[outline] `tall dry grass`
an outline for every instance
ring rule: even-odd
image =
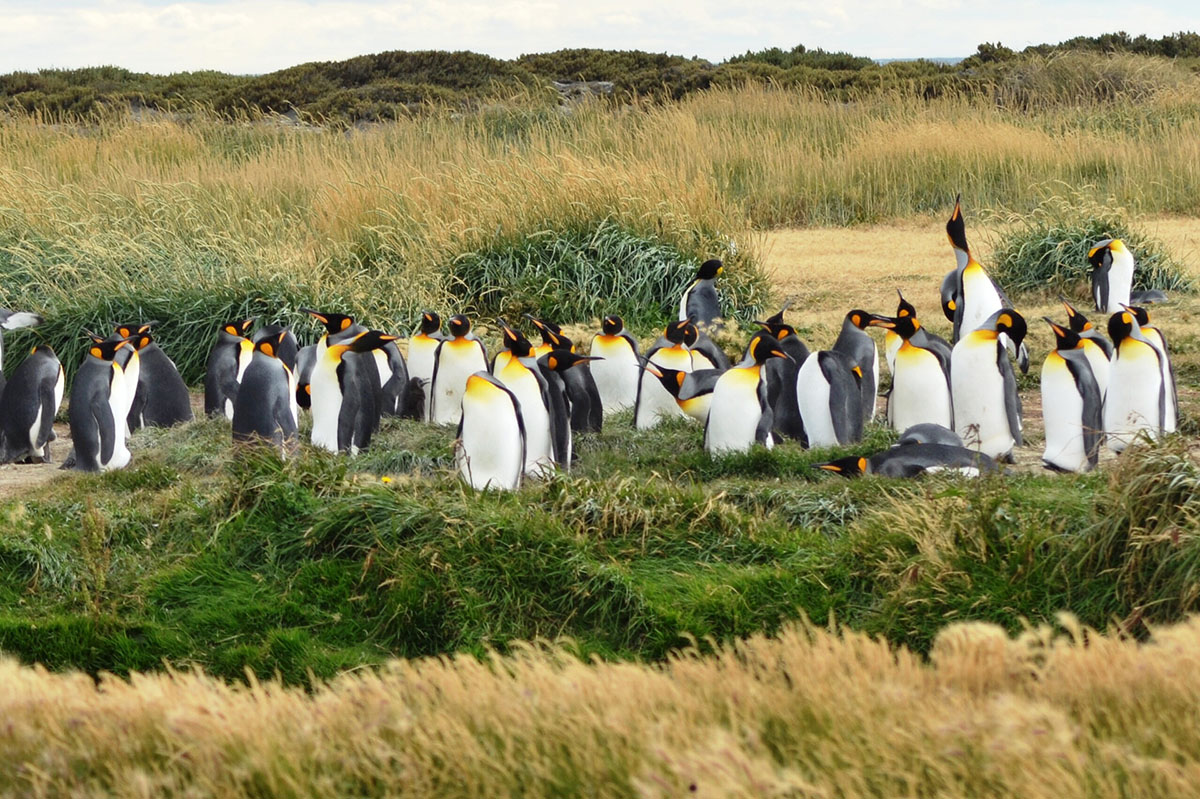
[[[757,637],[720,649],[715,656],[679,655],[662,666],[581,662],[557,650],[531,648],[513,657],[480,661],[465,657],[394,663],[381,673],[347,674],[309,694],[268,682],[235,687],[195,674],[137,675],[130,681],[54,675],[8,663],[0,664],[0,787],[11,796],[525,796],[710,796],[1193,797],[1200,789],[1200,736],[1194,721],[1200,709],[1200,620],[1161,630],[1145,645],[1080,628],[1065,618],[1063,630],[1037,629],[1011,640],[995,627],[976,623],[948,626],[937,639],[930,662],[859,634],[793,626],[776,639]]]

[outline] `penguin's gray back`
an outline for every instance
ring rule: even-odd
[[[910,444],[939,444],[957,447],[963,447],[963,441],[957,433],[941,425],[930,423],[923,423],[909,426],[901,435],[895,446],[902,446]]]
[[[721,316],[721,309],[714,279],[696,280],[694,285],[684,294],[680,310],[680,320],[694,318],[695,323],[699,325],[710,325]]]
[[[927,472],[957,470],[969,475],[975,475],[997,471],[998,467],[995,460],[975,450],[946,444],[908,444],[891,448],[869,458],[871,473],[889,477],[914,477]]]
[[[0,459],[4,462],[33,458],[49,462],[49,442],[54,439],[53,422],[63,395],[64,380],[62,367],[51,347],[41,346],[18,366],[13,375],[0,393],[0,432],[3,444]]]
[[[193,414],[189,392],[175,364],[157,344],[153,342],[140,349],[139,354],[141,363],[135,403],[130,416],[138,415],[138,423],[135,427],[134,418],[129,420],[131,430],[143,425],[153,427],[167,427],[193,420]]]
[[[281,360],[256,352],[244,375],[234,407],[232,426],[233,439],[237,442],[267,441],[284,455],[297,443],[297,426],[291,411],[291,389],[285,365]]]
[[[112,460],[117,447],[117,421],[114,417],[110,401],[112,380],[114,373],[113,363],[88,357],[76,372],[71,388],[68,415],[74,450],[73,468],[83,471],[98,471]]]

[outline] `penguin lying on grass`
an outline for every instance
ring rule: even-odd
[[[995,473],[999,468],[995,460],[975,450],[946,444],[928,443],[917,443],[900,445],[867,457],[849,456],[813,466],[848,478],[869,475],[909,478],[932,472],[953,471],[969,476],[978,476],[983,473]]]

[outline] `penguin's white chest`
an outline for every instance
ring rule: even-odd
[[[762,414],[758,391],[761,374],[761,366],[735,367],[725,372],[718,380],[713,391],[705,437],[705,449],[712,454],[719,454],[748,451],[755,442],[757,430]]]
[[[461,416],[461,403],[467,380],[475,371],[487,371],[487,364],[480,345],[474,340],[463,338],[444,341],[440,347],[436,365],[436,379],[430,390],[431,418],[435,423],[446,425],[457,424]]]
[[[998,345],[996,339],[974,334],[965,337],[953,348],[951,362],[951,378],[954,415],[954,429],[962,438],[966,447],[979,450],[992,458],[1009,453],[1016,442],[1009,423],[1003,379],[998,367]]]
[[[805,360],[798,373],[796,388],[799,409],[810,448],[832,447],[838,444],[832,417],[830,402],[831,387],[819,365],[819,354],[815,353]]]
[[[1099,345],[1085,338],[1081,340],[1084,353],[1092,369],[1093,375],[1097,383],[1102,401],[1106,395],[1109,382],[1111,365],[1109,360]]]
[[[314,445],[332,452],[339,452],[338,429],[343,397],[337,374],[337,362],[323,355],[314,367],[310,380],[312,424],[311,440]]]
[[[1111,363],[1109,387],[1104,408],[1104,423],[1109,448],[1116,452],[1122,452],[1140,432],[1144,431],[1152,438],[1157,438],[1162,421],[1159,400],[1163,386],[1160,366],[1155,350],[1151,345],[1138,341],[1127,339],[1122,342]]]
[[[897,350],[893,380],[893,387],[888,406],[888,417],[893,428],[902,431],[916,424],[929,423],[937,424],[948,428],[952,426],[951,400],[950,390],[937,357],[931,352],[906,342]]]
[[[410,376],[424,380],[428,380],[432,378],[435,354],[439,340],[423,335],[419,335],[412,338],[409,343],[407,362]]]
[[[638,360],[628,340],[620,336],[609,336],[601,334],[593,338],[590,354],[604,359],[592,362],[590,366],[602,404],[603,411],[606,416],[634,405],[637,397],[637,383],[640,370]]]
[[[678,406],[674,398],[661,384],[658,379],[648,372],[643,372],[641,376],[641,385],[635,421],[637,429],[649,429],[654,427],[664,418],[671,418],[686,416]],[[664,367],[690,373],[693,369],[692,353],[683,347],[667,347],[659,350],[650,357],[651,362]]]
[[[961,325],[959,333],[960,339],[968,333],[975,330],[986,321],[994,313],[1002,308],[1002,303],[994,284],[981,266],[972,263],[963,272],[963,300],[964,306]]]
[[[1087,470],[1088,466],[1082,419],[1084,404],[1079,388],[1066,363],[1059,354],[1052,352],[1046,359],[1041,372],[1041,387],[1042,409],[1045,432],[1045,445],[1043,460],[1061,469],[1078,472]]]
[[[526,453],[524,465],[525,472],[532,475],[553,468],[552,441],[550,431],[550,417],[542,397],[540,385],[535,375],[525,365],[514,359],[497,376],[516,398],[521,409],[526,431]]]
[[[522,411],[514,404],[511,396],[480,378],[471,378],[480,381],[483,385],[471,385],[466,391],[462,401],[462,427],[456,453],[456,461],[460,474],[474,489],[514,490],[519,487],[524,468],[524,446],[519,421]]]

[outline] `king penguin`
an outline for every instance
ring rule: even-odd
[[[1122,311],[1111,316],[1108,323],[1109,335],[1114,345],[1114,357],[1111,363],[1108,391],[1104,403],[1104,427],[1109,449],[1118,453],[1124,450],[1138,434],[1143,432],[1153,439],[1160,437],[1164,431],[1167,402],[1167,388],[1164,382],[1161,353],[1142,333],[1131,311]]]
[[[122,339],[129,339],[133,348],[137,351],[139,363],[138,380],[132,406],[127,419],[130,430],[135,430],[145,427],[168,427],[193,420],[190,394],[175,364],[154,340],[149,324],[141,325],[120,325],[114,333]]]
[[[128,341],[103,341],[92,337],[93,341],[74,377],[68,410],[70,430],[75,449],[63,466],[91,472],[123,468],[130,462],[131,456],[125,444],[126,426],[124,422],[128,407],[125,398],[126,392],[135,388],[125,386],[124,370],[113,360],[116,353],[130,345]]]
[[[526,433],[521,405],[513,392],[494,376],[480,370],[468,377],[462,397],[460,418],[455,446],[455,459],[459,474],[474,489],[515,490],[520,487],[526,464]]]
[[[674,399],[661,385],[658,378],[651,374],[643,371],[640,376],[635,407],[635,427],[640,430],[650,429],[658,425],[662,420],[686,416],[678,407]],[[647,353],[647,360],[655,365],[688,373],[694,370],[692,355],[685,342],[689,322],[685,320],[668,323],[663,334]]]
[[[5,463],[28,460],[35,463],[51,463],[49,442],[55,439],[53,423],[63,396],[65,383],[64,369],[50,346],[42,344],[34,347],[31,353],[17,368],[0,393],[0,429],[3,445],[0,449],[0,461]]]
[[[953,349],[950,370],[954,415],[954,429],[962,438],[967,447],[976,449],[999,461],[1012,462],[1012,447],[1022,445],[1021,406],[1014,373],[1005,348],[999,340],[999,335],[1007,335],[1016,347],[1023,343],[1027,330],[1025,319],[1014,310],[1006,308],[996,312],[974,330],[964,334]]]
[[[707,423],[712,396],[716,383],[725,370],[701,369],[689,373],[663,367],[646,362],[645,367],[646,371],[658,378],[660,383],[674,398],[679,408],[688,416],[703,424]]]
[[[328,345],[315,363],[311,378],[312,414],[312,444],[334,452],[349,452],[352,456],[368,447],[376,425],[376,419],[364,400],[371,395],[370,378],[366,373],[370,361],[344,357],[350,353],[367,353],[394,341],[396,337],[372,330],[360,333],[348,341]]]
[[[840,350],[820,351],[809,357],[799,369],[796,389],[808,447],[817,448],[851,444],[862,440],[864,422],[862,385],[864,381],[863,370],[851,357]]]
[[[1056,336],[1056,347],[1046,356],[1041,373],[1041,392],[1045,437],[1045,447],[1042,458],[1044,466],[1055,471],[1074,472],[1088,472],[1097,465],[1099,449],[1103,440],[1103,421],[1102,394],[1078,334],[1044,317]]]
[[[0,308],[0,390],[3,389],[5,380],[3,372],[3,331],[12,330],[39,325],[44,321],[42,316],[34,313],[22,311],[14,311],[4,308]]]
[[[1113,354],[1113,345],[1090,321],[1065,299],[1059,297],[1068,315],[1068,328],[1079,338],[1079,346],[1087,357],[1095,380],[1099,388],[1102,401],[1107,392],[1111,358]]]
[[[1172,433],[1176,431],[1178,422],[1178,400],[1175,373],[1166,339],[1160,329],[1150,325],[1150,316],[1145,308],[1129,305],[1124,309],[1131,313],[1138,324],[1142,335],[1155,347],[1159,354],[1163,382],[1165,387],[1166,401],[1163,428],[1163,433]]]
[[[755,322],[778,340],[781,349],[789,358],[773,358],[768,361],[765,368],[768,382],[768,395],[771,401],[774,420],[774,431],[777,436],[800,441],[807,447],[807,441],[799,408],[796,386],[798,373],[810,354],[809,350],[797,333],[794,327],[784,322],[784,314],[790,305],[789,300],[779,312],[763,321]]]
[[[933,423],[952,429],[954,417],[950,386],[950,353],[925,337],[924,331],[914,314],[890,318],[874,316],[869,324],[894,331],[900,336],[900,346],[895,350],[892,387],[888,395],[887,420],[892,428],[899,431],[923,423]]]
[[[789,357],[780,349],[779,342],[767,332],[759,331],[751,340],[746,357],[737,365],[721,374],[714,388],[704,438],[705,450],[711,455],[748,451],[756,442],[769,448],[773,446],[773,414],[769,401],[763,366],[769,359],[776,357]]]
[[[700,266],[693,281],[681,296],[679,307],[679,320],[693,319],[696,324],[702,327],[712,326],[721,316],[721,307],[715,284],[716,279],[723,271],[723,262],[718,259],[710,259]]]
[[[1095,244],[1088,252],[1088,259],[1093,269],[1091,274],[1092,292],[1096,310],[1108,314],[1121,313],[1123,306],[1131,303],[1131,293],[1135,262],[1133,254],[1120,239],[1106,239]]]
[[[932,333],[918,322],[915,306],[905,299],[901,291],[897,288],[898,300],[896,318],[912,318],[916,323],[917,331],[915,335],[914,344],[928,348],[944,355],[948,363],[952,347],[944,338]],[[903,338],[893,330],[887,329],[885,333],[885,356],[890,372],[894,372],[895,355],[903,342]],[[866,324],[874,325],[874,319],[886,320],[886,317],[872,315]]]
[[[446,337],[441,331],[441,319],[439,314],[430,310],[423,310],[421,314],[420,323],[409,339],[407,360],[410,378],[410,384],[408,400],[411,411],[418,418],[429,421],[428,387],[432,379],[436,351],[438,346]]]
[[[524,473],[535,476],[554,469],[553,434],[551,427],[551,402],[549,396],[550,387],[532,355],[533,349],[531,341],[500,318],[498,322],[502,330],[505,349],[496,356],[492,373],[515,398],[521,410],[524,432]],[[464,397],[463,406],[465,414],[467,403]]]
[[[578,361],[578,365],[562,372],[561,376],[569,396],[571,415],[571,428],[574,433],[591,432],[601,432],[604,418],[602,403],[596,383],[591,370],[591,360]],[[575,354],[576,348],[574,342],[564,334],[559,326],[528,315],[525,316],[541,331],[544,343],[549,343],[552,349],[563,349]],[[544,348],[538,348],[535,352],[535,357],[539,358],[548,353]]]
[[[282,459],[295,452],[298,445],[297,424],[294,411],[295,393],[291,371],[283,360],[277,356],[281,346],[286,354],[290,345],[287,339],[288,331],[282,329],[275,337],[257,337],[251,361],[243,376],[235,402],[232,423],[232,435],[235,443],[266,442]],[[290,355],[295,355],[295,349],[291,349]]]
[[[729,369],[732,364],[729,358],[704,331],[697,324],[695,318],[689,318],[685,333],[685,344],[692,353],[694,368],[699,369],[713,368],[723,371]]]
[[[604,359],[592,364],[591,369],[605,417],[635,405],[637,395],[638,380],[640,373],[640,356],[637,340],[626,330],[621,316],[609,315],[602,320],[601,331],[592,337],[590,354]]]
[[[879,382],[879,363],[878,352],[875,342],[864,330],[875,316],[859,308],[846,313],[840,333],[830,351],[844,355],[851,367],[857,367],[859,378],[857,382],[862,400],[857,404],[863,417],[863,423],[869,422],[875,415],[876,395]]]
[[[460,314],[451,317],[448,323],[449,337],[440,342],[435,352],[434,366],[427,398],[430,408],[430,421],[443,425],[457,425],[461,416],[462,395],[468,378],[477,371],[487,371],[488,365],[486,350],[482,342],[471,330],[471,320],[465,315]]]
[[[934,472],[956,472],[967,476],[976,477],[983,473],[993,473],[999,470],[996,461],[976,450],[949,444],[927,443],[915,443],[896,446],[868,457],[850,456],[813,466],[849,478],[870,475],[898,478],[911,478]]]
[[[550,417],[550,428],[555,463],[563,470],[568,470],[574,457],[571,418],[571,400],[565,375],[597,359],[591,356],[582,356],[566,349],[555,349],[538,358],[536,362],[548,387],[546,402]]]
[[[251,318],[223,324],[218,332],[217,340],[211,351],[206,365],[205,382],[205,413],[209,416],[223,414],[232,420],[233,407],[240,380],[251,359],[253,344],[247,336],[255,320]]]

